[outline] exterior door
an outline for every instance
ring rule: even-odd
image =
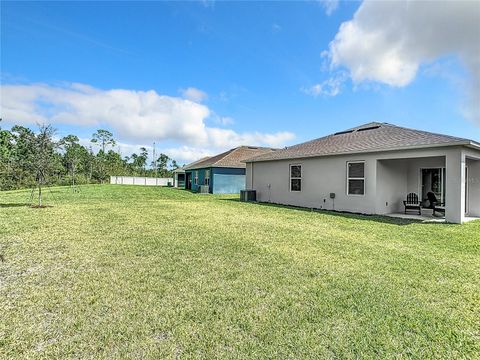
[[[192,185],[192,174],[191,172],[187,172],[185,175],[185,188],[188,190],[190,190]]]
[[[445,201],[445,168],[425,168],[421,170],[421,192],[422,200],[427,200],[427,193],[431,192],[435,194],[435,196],[439,202],[444,203]]]

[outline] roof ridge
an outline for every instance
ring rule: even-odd
[[[242,148],[252,149],[266,149],[277,150],[277,148],[270,147],[266,146],[248,145],[241,145],[237,147],[230,150],[234,150]]]
[[[469,139],[426,131],[408,128],[388,123],[369,122],[350,129],[327,135],[298,144],[267,154],[261,154],[251,158],[249,161],[256,161],[298,158],[316,156],[324,156],[329,155],[377,151],[390,151],[394,149],[401,149],[430,146],[466,145],[475,141]]]
[[[241,149],[254,150],[276,150],[276,149],[268,147],[254,146],[243,145],[232,149],[224,153],[228,153],[226,155],[220,158],[214,163],[211,165],[214,165],[227,158],[234,155],[235,153],[236,152]]]
[[[227,158],[242,147],[241,146],[239,147],[233,148],[217,155],[213,157],[219,158],[216,161],[210,165],[213,165],[218,164],[220,161],[226,158]],[[224,156],[221,156],[222,155]]]
[[[416,129],[404,127],[392,124],[386,123],[384,124],[391,127],[399,128],[400,129],[412,131],[418,133],[427,134],[437,136],[447,137],[449,138],[458,140],[463,141],[473,141],[473,140],[465,138],[449,135],[423,130]]]
[[[185,166],[185,167],[191,165],[193,165],[202,161],[204,161],[212,157],[213,156],[205,156],[201,158],[190,163],[186,165]]]
[[[342,131],[351,131],[349,130],[355,131],[359,129],[375,126],[389,125],[386,123],[377,122],[373,121],[374,122],[369,122],[352,128],[344,130]]]
[[[310,143],[329,137],[334,136],[337,134],[341,135],[342,133],[353,132],[359,129],[364,128],[369,126],[373,126],[380,125],[380,126],[384,125],[397,126],[387,123],[373,122],[369,122],[349,129],[343,130],[320,137],[310,140],[307,141],[302,143],[296,144],[287,148],[280,150],[284,150],[296,147]]]

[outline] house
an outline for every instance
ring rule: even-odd
[[[246,165],[244,160],[256,156],[269,153],[274,151],[274,149],[261,147],[245,146],[241,146],[217,155],[199,160],[184,167],[185,175],[185,188],[195,191],[206,190],[210,193],[224,194],[229,193],[238,193],[245,188],[246,181],[245,178]]]
[[[178,168],[173,171],[174,175],[173,180],[173,186],[177,188],[185,188],[186,178],[185,170],[185,166]],[[189,166],[191,166],[197,163],[205,160],[209,158],[210,157],[204,157],[194,162],[189,164]]]
[[[480,143],[466,139],[405,128],[385,123],[374,122],[273,152],[266,153],[247,160],[247,189],[255,189],[258,201],[314,208],[384,215],[404,212],[404,201],[409,193],[416,193],[420,199],[427,200],[427,192],[433,192],[439,201],[444,202],[445,219],[449,222],[462,223],[467,217],[480,217]]]

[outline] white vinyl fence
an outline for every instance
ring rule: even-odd
[[[169,182],[173,186],[173,178],[163,178],[143,177],[121,176],[110,176],[110,184],[136,185],[151,186],[167,186]]]

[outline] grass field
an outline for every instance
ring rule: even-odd
[[[29,191],[0,192],[0,253],[6,258],[0,265],[0,358],[310,358],[479,358],[480,347],[480,221],[462,225],[426,224],[374,217],[315,212],[270,205],[239,203],[234,196],[198,195],[176,189],[107,185],[85,187],[76,195],[68,188],[56,188],[46,196],[53,208],[35,209],[22,205],[29,200]]]

